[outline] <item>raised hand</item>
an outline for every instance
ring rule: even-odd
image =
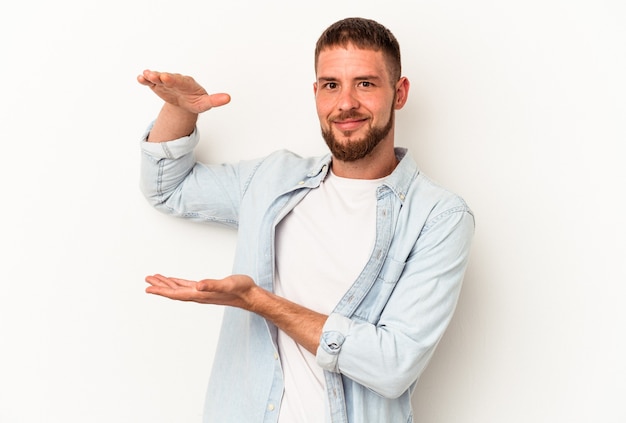
[[[195,81],[192,77],[175,73],[160,72],[149,70],[145,70],[142,74],[137,77],[139,83],[150,88],[156,94],[167,103],[181,108],[189,112],[197,114],[207,111],[212,108],[221,106],[230,102],[230,96],[225,93],[220,93],[209,95],[205,89]]]
[[[165,102],[149,134],[147,140],[151,142],[164,142],[190,135],[194,129],[199,114],[212,108],[221,106],[230,102],[230,97],[227,93],[208,94],[206,90],[191,77],[179,74],[146,70],[136,78],[140,84],[148,87]]]

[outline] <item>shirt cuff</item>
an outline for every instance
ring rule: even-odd
[[[326,370],[337,373],[339,372],[338,364],[339,354],[352,324],[352,322],[349,318],[333,312],[327,319],[324,325],[322,335],[320,339],[320,343],[316,355],[316,361],[319,366]]]
[[[199,141],[199,136],[197,126],[189,136],[182,137],[174,140],[162,142],[148,142],[147,138],[153,126],[154,122],[152,122],[145,131],[141,139],[141,147],[142,151],[155,158],[160,159],[177,159],[193,151]]]

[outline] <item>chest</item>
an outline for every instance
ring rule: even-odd
[[[276,235],[276,264],[275,287],[278,293],[293,301],[322,313],[329,314],[341,298],[360,275],[367,263],[372,252],[376,235],[376,189],[380,182],[368,181],[348,181],[331,177],[319,188],[311,191],[278,225]]]

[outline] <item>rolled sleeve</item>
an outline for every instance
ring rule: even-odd
[[[352,324],[351,319],[336,313],[332,313],[327,319],[325,323],[316,356],[317,364],[324,369],[333,372],[339,372],[338,365],[338,360],[341,349]]]
[[[416,245],[380,316],[369,316],[368,320],[363,319],[364,315],[347,317],[340,314],[331,314],[325,323],[316,356],[318,365],[328,371],[341,374],[386,398],[398,398],[417,380],[429,361],[453,314],[459,296],[474,228],[473,216],[463,206],[446,212],[432,220]]]
[[[146,130],[141,139],[141,148],[143,152],[156,159],[177,159],[191,153],[199,142],[199,136],[197,128],[188,136],[182,137],[174,140],[163,142],[148,142],[147,138],[152,128],[153,122]]]

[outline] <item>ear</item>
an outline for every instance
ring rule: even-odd
[[[408,98],[408,94],[410,86],[409,80],[405,77],[401,77],[399,81],[396,84],[396,97],[394,106],[395,110],[399,110],[405,105]]]
[[[314,97],[317,93],[318,86],[317,82],[315,82],[313,83],[313,87]]]

